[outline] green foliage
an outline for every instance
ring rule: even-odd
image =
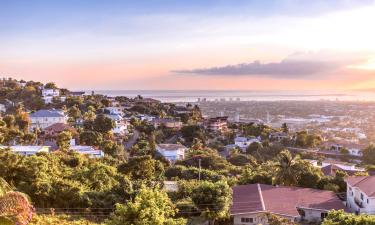
[[[327,216],[324,220],[322,224],[323,225],[375,225],[375,216],[365,215],[366,214],[357,215],[349,213],[346,213],[342,210],[337,211],[333,210],[329,212]]]
[[[181,128],[181,132],[182,136],[185,140],[187,144],[191,144],[192,143],[194,139],[199,139],[203,143],[207,142],[206,141],[206,137],[204,129],[201,128],[203,127],[196,125],[188,125],[190,126],[185,126]]]
[[[97,223],[90,221],[86,219],[73,216],[63,215],[35,215],[29,224],[30,225],[99,225],[102,223]]]
[[[322,141],[322,140],[321,136],[313,134],[308,134],[307,131],[306,131],[297,132],[296,142],[295,140],[295,142],[296,146],[304,148],[312,148],[318,146]]]
[[[119,171],[129,176],[131,179],[147,181],[159,181],[163,180],[164,174],[164,167],[162,163],[160,161],[153,159],[149,156],[141,156],[139,157],[134,157],[127,163],[125,163],[119,166]]]
[[[218,182],[214,183],[205,181],[198,185],[192,192],[191,198],[195,205],[201,212],[201,216],[205,217],[213,221],[220,219],[227,218],[229,215],[229,208],[231,200],[231,190],[226,182]]]
[[[114,127],[115,129],[115,122],[111,119],[102,114],[99,114],[95,119],[93,125],[93,130],[97,132],[103,133],[107,133],[113,129]]]
[[[59,148],[59,150],[64,151],[66,151],[70,149],[70,142],[72,138],[72,136],[71,132],[67,131],[64,131],[58,134],[56,143]]]
[[[375,145],[371,144],[363,150],[363,156],[362,158],[364,163],[375,165]]]
[[[108,225],[180,225],[187,224],[185,220],[180,218],[176,219],[174,217],[177,212],[176,208],[170,200],[165,192],[155,189],[154,190],[142,187],[136,196],[133,201],[129,201],[126,205],[118,204],[116,206],[116,210],[109,220],[107,221]]]

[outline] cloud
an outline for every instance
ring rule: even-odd
[[[181,70],[174,70],[173,73],[180,74],[206,75],[231,76],[250,76],[265,77],[289,79],[297,79],[316,78],[322,75],[345,69],[351,65],[359,62],[363,62],[363,58],[349,57],[341,57],[333,56],[329,57],[325,54],[301,53],[294,53],[294,54],[279,62],[265,63],[261,63],[260,61],[256,61],[249,63],[244,63],[240,64],[215,67],[193,69]]]

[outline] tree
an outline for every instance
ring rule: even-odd
[[[164,167],[162,163],[160,161],[152,159],[150,156],[142,156],[138,157],[134,157],[127,163],[123,164],[119,166],[119,171],[129,175],[131,179],[141,180],[146,181],[159,181],[163,179],[164,171]]]
[[[47,89],[58,89],[57,85],[55,83],[51,82],[47,83],[46,83],[44,87]]]
[[[255,153],[260,151],[258,150],[261,150],[263,146],[262,145],[261,143],[257,142],[253,142],[247,147],[246,152],[248,154],[250,154]]]
[[[364,162],[368,164],[372,164],[375,165],[375,145],[373,144],[371,144],[363,150],[363,156],[362,158]]]
[[[366,214],[357,215],[350,213],[346,213],[342,210],[333,210],[329,212],[327,216],[324,220],[322,224],[323,225],[375,225],[375,216],[366,215]]]
[[[124,205],[120,204],[116,204],[116,209],[114,213],[107,222],[110,225],[181,225],[186,224],[186,220],[181,218],[174,219],[174,217],[177,212],[177,210],[171,201],[168,196],[164,191],[142,187],[139,192],[136,196],[133,201],[130,201]]]
[[[107,133],[110,131],[114,128],[115,128],[115,122],[111,119],[107,117],[103,114],[100,114],[95,118],[93,126],[95,132],[96,131],[102,133]]]
[[[0,224],[5,224],[3,225],[9,224],[9,225],[13,224],[17,224],[24,225],[28,224],[31,219],[34,212],[34,208],[30,203],[28,199],[23,193],[19,192],[12,191],[10,187],[6,182],[6,181],[0,178]]]
[[[299,168],[297,165],[299,159],[298,155],[295,159],[288,150],[284,150],[277,156],[276,167],[277,168],[276,173],[275,182],[278,184],[289,186],[293,186],[297,184],[298,180]]]
[[[80,134],[80,142],[85,144],[87,145],[94,146],[98,146],[102,143],[103,139],[103,135],[101,133],[93,131],[85,131]]]
[[[229,216],[228,212],[232,196],[231,190],[229,186],[226,182],[218,182],[214,183],[206,181],[204,181],[197,187],[192,191],[191,197],[193,202],[197,208],[201,211],[201,215],[209,220],[211,225],[214,225],[215,220],[227,218]]]
[[[72,138],[72,135],[70,131],[64,131],[60,133],[59,132],[57,139],[57,143],[56,143],[59,148],[59,150],[64,151],[66,151],[70,149],[70,142]]]

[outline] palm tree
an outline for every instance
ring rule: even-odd
[[[299,168],[298,164],[300,160],[300,156],[293,157],[289,151],[288,150],[284,150],[279,153],[277,157],[277,161],[275,165],[277,169],[276,170],[275,183],[278,184],[282,185],[291,186],[296,185],[298,181]]]

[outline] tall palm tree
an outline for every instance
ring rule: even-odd
[[[298,164],[300,160],[300,156],[293,157],[289,151],[288,150],[284,150],[278,154],[276,164],[275,164],[277,169],[276,170],[275,183],[278,184],[282,185],[291,186],[296,185],[298,181],[298,174],[300,173]]]

